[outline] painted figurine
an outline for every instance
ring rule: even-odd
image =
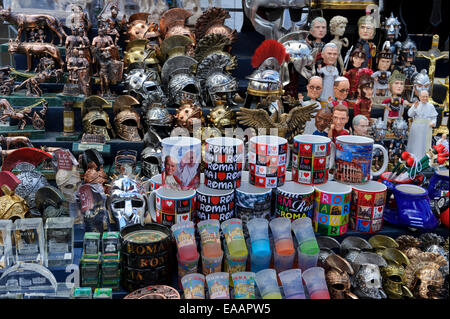
[[[334,82],[334,87],[333,85],[334,93],[334,98],[333,100],[330,96],[329,101],[329,107],[331,108],[339,104],[341,104],[347,107],[349,107],[349,103],[345,100],[347,99],[350,88],[350,84],[349,80],[345,77],[337,77]]]
[[[315,110],[319,111],[321,108],[320,104],[318,100],[322,91],[322,78],[318,76],[312,76],[309,80],[307,86],[306,85],[307,91],[307,95],[305,98],[299,93],[299,99],[301,102],[302,106],[310,105],[314,103],[318,104]],[[305,128],[303,134],[312,134],[316,128],[315,123],[315,119],[314,117],[306,123]]]
[[[365,68],[359,70],[358,75],[358,98],[354,106],[354,116],[361,114],[365,116],[370,120],[370,115],[372,107],[372,97],[374,89],[374,81],[372,77],[372,70]]]
[[[386,41],[383,46],[381,51],[378,53],[377,60],[377,66],[378,70],[371,75],[374,80],[374,90],[376,96],[386,96],[388,91],[388,83],[391,72],[389,71],[391,67],[393,59],[393,54],[389,47],[389,43],[390,42]]]
[[[343,75],[348,78],[348,79],[350,83],[350,90],[348,95],[348,99],[352,100],[356,99],[358,94],[357,87],[357,74],[362,65],[366,58],[366,54],[362,50],[361,48],[355,48],[351,53],[349,59],[353,67],[347,71],[345,71]]]
[[[316,17],[316,18],[312,20],[309,32],[310,32],[307,38],[307,40],[309,43],[313,48],[317,48],[318,51],[321,51],[325,45],[325,44],[326,43],[321,40],[326,36],[327,30],[327,24],[326,20],[322,17]]]
[[[335,106],[332,111],[332,123],[329,130],[328,135],[328,137],[332,139],[334,143],[336,141],[336,137],[344,135],[349,135],[349,131],[348,130],[344,128],[347,123],[349,119],[349,112],[347,107],[343,105],[339,104],[340,105]]]
[[[419,96],[421,91],[424,90],[430,92],[431,83],[426,69],[422,69],[421,71],[414,76],[413,83],[413,92],[411,97],[410,100],[412,103],[419,101]]]
[[[332,114],[331,109],[327,107],[322,107],[317,113],[315,119],[315,125],[316,129],[312,134],[314,135],[318,135],[328,137],[328,129],[329,129],[332,122]]]
[[[405,75],[396,70],[395,70],[389,79],[388,83],[388,87],[391,97],[386,99],[381,103],[385,105],[385,113],[384,115],[387,120],[388,126],[390,126],[394,120],[403,116],[404,106],[408,106],[411,104],[402,98],[405,86]]]
[[[417,46],[412,40],[408,38],[402,44],[396,69],[403,73],[406,77],[405,78],[405,89],[402,95],[406,98],[411,96],[412,87],[413,79],[417,71],[416,66],[413,64],[417,54]]]
[[[362,65],[363,68],[372,68],[372,60],[376,54],[376,48],[375,44],[371,40],[375,37],[376,24],[374,19],[371,15],[367,15],[362,17],[358,21],[358,31],[359,37],[358,41],[356,45],[362,48],[366,55],[365,60]]]
[[[368,136],[369,122],[368,118],[361,114],[355,115],[352,121],[353,131],[353,135],[364,136]]]
[[[330,26],[330,34],[334,35],[334,39],[329,42],[336,44],[338,48],[338,61],[341,73],[341,75],[344,71],[344,64],[343,59],[341,55],[342,47],[349,47],[349,42],[347,38],[340,38],[344,35],[348,21],[348,19],[342,16],[334,16],[330,21],[329,28]]]
[[[436,123],[438,114],[435,109],[435,108],[429,101],[429,93],[425,90],[421,90],[419,97],[419,101],[415,102],[412,107],[409,108],[408,113],[409,117],[414,118],[410,130],[407,147],[407,152],[414,154],[420,160],[431,147],[432,137],[432,128],[436,126]]]
[[[335,79],[339,74],[338,69],[334,66],[337,60],[338,56],[338,49],[335,43],[328,43],[322,48],[322,53],[323,65],[319,66],[317,73],[322,76],[323,80],[323,89],[320,98],[321,102],[328,103],[329,97],[334,98],[333,88]]]
[[[383,25],[383,29],[385,33],[386,40],[389,41],[389,47],[392,54],[392,63],[391,67],[393,67],[397,62],[398,55],[400,51],[401,46],[401,42],[398,41],[400,33],[401,25],[396,16],[395,18],[392,12],[389,18],[387,16]]]

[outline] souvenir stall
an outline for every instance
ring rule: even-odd
[[[232,9],[227,1],[173,0],[4,1],[0,11],[2,42],[0,46],[0,298],[151,299],[449,299],[449,157],[448,22],[441,15],[441,1],[433,1],[424,29],[408,20],[403,0],[321,1],[246,0]]]

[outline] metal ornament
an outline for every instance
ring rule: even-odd
[[[110,123],[108,114],[103,110],[103,106],[109,104],[106,100],[98,96],[89,96],[84,102],[82,107],[83,125],[83,129],[84,133],[92,134],[101,135],[105,136],[106,142],[110,140],[111,136],[114,137],[114,133]]]
[[[352,285],[354,288],[354,292],[358,297],[366,299],[383,299],[388,298],[382,288],[382,279],[379,267],[386,267],[387,265],[386,261],[379,255],[371,252],[361,252],[355,259],[352,264],[355,273],[352,277]]]
[[[225,20],[231,17],[229,13],[226,9],[214,7],[210,7],[205,11],[202,14],[196,21],[195,30],[196,39],[200,40],[205,36],[212,34],[220,34],[225,36],[229,39],[231,44],[237,40],[237,32],[225,25]]]
[[[115,116],[114,121],[116,135],[125,140],[130,141],[136,142],[142,140],[142,128],[140,120],[140,116],[133,108],[133,106],[139,105],[139,101],[133,97],[129,95],[122,95],[116,99],[113,105],[113,112]]]
[[[360,237],[352,236],[348,236],[341,242],[340,247],[340,255],[342,256],[351,263],[353,263],[357,256],[365,250],[371,250],[372,248],[371,244],[366,240]]]
[[[0,185],[3,195],[4,196],[0,196],[0,219],[12,219],[12,220],[25,218],[28,211],[28,207],[25,200],[21,197],[15,194],[15,192],[9,188],[6,184]]]
[[[112,181],[108,201],[108,209],[111,211],[116,222],[119,226],[119,230],[130,224],[139,224],[144,225],[145,221],[148,216],[147,207],[147,199],[145,192],[144,185],[136,177],[131,175],[129,166],[122,175],[120,175]]]
[[[339,251],[340,247],[340,243],[335,239],[329,236],[317,236],[316,239],[320,250],[317,265],[324,268],[325,262],[325,261],[330,255],[335,254],[335,250]]]
[[[388,262],[388,266],[381,268],[381,271],[383,279],[383,288],[389,298],[394,299],[400,299],[404,297],[413,298],[411,291],[406,287],[406,283],[405,268],[410,262],[408,258],[404,253],[399,250],[395,248],[386,248],[381,252],[381,256]]]
[[[65,199],[62,193],[56,188],[52,186],[46,186],[39,188],[35,195],[35,200],[36,208],[40,213],[44,221],[48,218],[67,216],[69,215],[69,213],[65,205],[64,206]]]
[[[161,173],[161,158],[162,150],[161,137],[150,127],[149,131],[144,135],[144,143],[146,146],[141,154],[141,174],[151,179],[153,176]]]
[[[235,114],[228,105],[227,106],[223,100],[216,101],[216,105],[210,112],[207,116],[207,121],[211,124],[216,128],[224,135],[226,129],[235,127],[236,123],[236,118]]]
[[[332,299],[357,299],[359,298],[350,291],[351,287],[350,277],[354,272],[352,267],[348,261],[342,257],[336,254],[331,254],[325,259],[324,266],[326,270],[325,276],[330,294]]]
[[[292,32],[285,35],[278,40],[281,44],[282,43],[290,57],[290,61],[293,65],[296,71],[304,77],[304,78],[309,79],[315,72],[315,68],[314,64],[316,56],[318,52],[318,48],[312,48],[310,44],[306,40],[309,33],[308,31],[295,31],[297,32]]]
[[[165,103],[166,97],[162,89],[161,84],[161,80],[159,74],[157,70],[145,68],[138,63],[133,66],[137,66],[132,68],[131,69],[131,65],[128,69],[129,70],[125,78],[126,91],[125,89],[123,93],[131,94],[142,100],[143,107],[147,107],[154,103]]]
[[[15,193],[26,200],[30,212],[34,215],[40,215],[36,205],[35,200],[36,192],[42,187],[50,185],[46,178],[42,174],[37,171],[35,166],[29,163],[24,162],[17,164],[16,169],[20,172],[16,175],[22,182],[15,188]]]
[[[200,106],[194,103],[190,100],[180,100],[180,107],[178,108],[174,117],[176,124],[180,127],[186,128],[191,134],[193,130],[194,121],[198,121],[200,123],[204,124],[204,118],[202,114],[202,110]]]
[[[309,14],[309,8],[311,4],[311,0],[245,0],[243,3],[244,14],[248,17],[257,32],[265,36],[266,39],[273,39],[277,40],[284,35],[293,31],[302,30],[306,26]],[[280,10],[273,10],[273,8],[277,8]]]

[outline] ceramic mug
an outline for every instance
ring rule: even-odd
[[[326,183],[328,179],[328,167],[330,155],[334,146],[330,138],[316,135],[298,135],[294,137],[294,142],[292,152],[292,180],[300,184],[313,185],[317,185]]]
[[[244,145],[242,140],[234,138],[224,137],[214,137],[206,140],[205,147],[205,156],[204,160],[205,164],[204,170],[206,186],[215,189],[234,189],[240,186],[241,180],[241,172],[244,162]]]
[[[249,166],[249,178],[250,184],[260,187],[267,188],[275,188],[283,185],[285,181],[286,169],[288,165],[289,151],[288,143],[286,139],[276,136],[261,135],[252,137],[249,142],[248,158]]]
[[[292,181],[286,183],[277,189],[276,194],[276,217],[286,217],[293,220],[303,217],[313,218],[314,206],[314,187],[307,185],[301,185]]]
[[[387,187],[382,183],[374,181],[370,181],[365,184],[350,185],[352,186],[352,195],[350,209],[350,229],[358,232],[367,233],[374,233],[380,231],[383,223],[384,208],[386,201]]]
[[[314,231],[326,236],[336,236],[346,234],[349,220],[350,204],[352,190],[351,186],[333,181],[330,181],[325,184],[314,186],[315,190],[314,217],[313,221]]]
[[[152,178],[150,180],[150,190],[156,190],[162,186],[162,175],[160,174],[159,174],[152,176]]]
[[[161,143],[162,143],[162,187],[177,190],[183,190],[196,189],[200,184],[201,143],[200,139],[189,137],[179,136],[177,137],[172,137],[164,138]]]
[[[330,167],[334,167],[334,179],[339,182],[355,184],[360,184],[365,183],[371,179],[371,176],[379,176],[386,170],[388,163],[388,154],[385,148],[378,144],[374,144],[374,139],[362,136],[348,135],[343,136],[338,136],[335,143],[336,151],[331,154]],[[383,163],[381,168],[377,172],[371,171],[372,159],[375,149],[379,149],[383,154]]]
[[[181,221],[191,221],[194,216],[196,208],[196,190],[178,191],[162,187],[151,192],[149,196],[149,210],[152,220],[155,222],[169,227]]]
[[[234,198],[235,198],[233,189],[229,190],[219,190],[210,188],[204,185],[200,185],[200,187],[196,190],[197,212],[197,221],[209,219],[216,219],[222,222],[226,220],[230,219],[234,217],[234,205],[235,203]]]

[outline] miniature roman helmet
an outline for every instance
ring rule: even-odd
[[[202,13],[202,15],[197,19],[195,27],[195,33],[196,39],[200,41],[203,37],[212,34],[220,34],[226,36],[230,41],[230,47],[231,49],[231,44],[237,40],[237,32],[225,25],[225,20],[231,17],[229,13],[226,9],[214,7],[210,7]]]
[[[161,17],[159,24],[161,34],[163,39],[165,39],[175,35],[180,35],[188,37],[192,40],[192,44],[195,44],[196,40],[195,35],[186,24],[186,20],[191,17],[193,13],[183,8],[173,8],[166,11]]]
[[[415,43],[409,38],[407,38],[403,43],[402,41],[400,52],[400,59],[399,57],[400,62],[404,63],[408,61],[411,62],[415,59],[417,52],[417,47]]]
[[[430,252],[421,252],[411,259],[409,264],[406,268],[405,273],[407,286],[416,298],[427,299],[440,299],[440,292],[444,283],[444,278],[439,268],[445,265],[446,261],[444,257],[436,253]]]
[[[354,236],[348,236],[341,242],[340,247],[340,255],[342,256],[351,263],[356,259],[359,254],[367,250],[371,250],[372,248],[371,244],[363,238]]]
[[[123,92],[130,94],[137,97],[142,100],[142,104],[145,106],[151,105],[152,103],[165,101],[166,99],[165,95],[161,87],[161,80],[157,71],[153,69],[147,69],[140,63],[134,63],[127,69],[129,70],[125,78],[126,90]]]
[[[379,267],[386,267],[387,263],[382,257],[375,253],[371,252],[363,252],[358,254],[352,264],[355,273],[352,277],[352,285],[354,288],[354,292],[358,297],[366,299],[383,299],[387,297],[382,288],[382,279]]]
[[[204,122],[204,118],[202,114],[202,110],[200,106],[194,103],[190,100],[180,100],[180,107],[178,108],[174,117],[177,126],[187,129],[191,134],[193,131],[193,127],[195,119],[196,120],[203,124]]]
[[[325,262],[325,261],[330,255],[335,254],[334,250],[339,250],[340,248],[340,243],[335,239],[329,236],[318,236],[316,239],[320,250],[317,265],[320,267],[324,268]]]
[[[149,41],[146,39],[135,39],[137,40],[130,41],[127,45],[126,50],[124,53],[124,67],[131,69],[131,67],[134,63],[143,62],[145,66],[149,66],[158,65],[159,61],[156,55],[151,53],[147,48]]]
[[[141,224],[143,225],[148,214],[147,211],[147,198],[145,194],[144,186],[138,178],[131,174],[131,167],[126,166],[123,173],[114,179],[111,184],[108,202],[108,207],[117,223],[120,230],[130,224]]]
[[[286,53],[289,54],[289,60],[293,65],[296,71],[304,77],[308,79],[313,75],[315,58],[317,54],[317,48],[312,48],[305,40],[309,33],[308,31],[297,31],[286,34],[278,40],[286,48]]]
[[[181,100],[186,99],[191,99],[195,104],[200,104],[200,95],[201,89],[199,83],[193,74],[193,72],[197,65],[197,61],[186,54],[186,45],[192,43],[192,40],[185,36],[181,35],[174,35],[164,40],[161,46],[161,54],[167,58],[161,70],[161,77],[163,85],[166,89],[168,94],[169,104],[181,104]]]
[[[133,106],[139,105],[139,101],[133,97],[129,95],[123,95],[118,97],[115,101],[113,105],[113,111],[115,116],[114,121],[115,129],[117,136],[127,141],[134,141],[134,142],[142,140],[142,128],[140,120],[140,116],[133,108]]]
[[[384,290],[390,299],[399,299],[404,297],[411,298],[413,297],[411,291],[407,288],[406,283],[405,268],[410,262],[408,258],[404,253],[399,250],[395,248],[386,248],[381,252],[381,256],[386,260],[388,265],[381,268],[383,287]]]
[[[105,136],[106,142],[110,140],[111,136],[114,137],[114,133],[110,123],[108,114],[102,108],[109,103],[106,100],[98,96],[93,95],[88,97],[84,102],[82,107],[83,123],[83,129],[84,133],[99,135]]]
[[[394,136],[398,139],[404,139],[407,137],[408,129],[408,123],[402,118],[397,118],[392,125],[392,130],[394,134]]]
[[[246,77],[249,81],[247,93],[254,96],[264,97],[273,96],[279,96],[283,94],[283,85],[289,83],[289,80],[283,81],[284,75],[280,73],[282,69],[282,65],[285,63],[288,56],[284,47],[281,43],[275,40],[268,39],[262,42],[262,44],[256,49],[251,61],[251,65],[255,68],[257,68],[251,75]]]
[[[391,41],[392,41],[399,38],[400,33],[401,25],[396,16],[395,18],[393,14],[392,11],[390,16],[385,18],[385,21],[383,25],[383,28],[386,34],[387,39]]]
[[[9,219],[14,220],[18,218],[25,218],[25,216],[28,211],[28,207],[26,201],[21,197],[15,194],[14,190],[20,182],[20,181],[15,175],[8,171],[0,171],[0,184],[1,182],[0,191],[0,219]]]
[[[149,128],[153,127],[157,128],[158,127],[163,127],[167,128],[172,126],[172,122],[173,120],[172,116],[164,105],[160,103],[152,103],[148,108],[146,113],[145,116],[145,121],[146,123]]]
[[[282,0],[243,0],[243,6],[244,12],[251,22],[257,32],[265,36],[266,39],[272,39],[277,40],[286,34],[294,31],[301,30],[306,26],[309,14],[309,8],[312,1],[308,0],[294,0],[290,1]]]
[[[65,198],[61,192],[56,188],[52,186],[44,186],[37,191],[35,196],[36,208],[41,214],[44,220],[50,217],[57,217],[68,216],[69,213],[67,209],[64,205]]]
[[[414,93],[415,93],[417,97],[423,89],[429,92],[431,83],[428,75],[426,69],[422,69],[421,71],[414,76],[413,81],[414,89]]]
[[[359,298],[350,291],[351,288],[350,275],[353,275],[353,268],[347,260],[340,256],[336,254],[331,254],[325,259],[324,266],[326,270],[325,276],[329,291],[332,299],[357,299]]]
[[[132,41],[138,39],[145,39],[145,36],[149,29],[154,28],[155,23],[148,23],[147,20],[150,13],[138,12],[139,13],[132,14],[129,18],[127,25],[126,38],[126,42]]]
[[[144,142],[146,146],[143,150],[141,154],[141,174],[149,178],[160,173],[161,167],[161,158],[162,150],[161,139],[157,133],[156,134],[151,128],[144,136]]]
[[[195,59],[200,62],[197,67],[197,77],[200,83],[200,87],[203,88],[203,101],[210,103],[214,106],[217,101],[225,98],[228,103],[233,103],[232,98],[232,94],[236,92],[238,88],[237,80],[229,73],[237,66],[236,58],[225,52],[225,47],[231,44],[230,40],[223,34],[211,34],[204,37],[199,41],[195,51]]]

